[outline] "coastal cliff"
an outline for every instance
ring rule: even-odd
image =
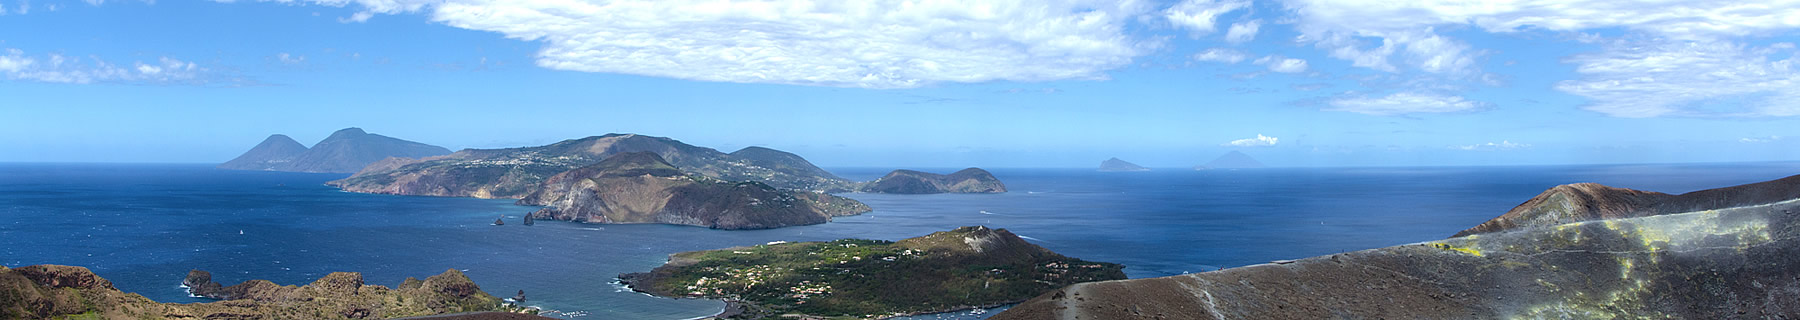
[[[563,172],[595,164],[615,154],[631,152],[652,152],[682,171],[726,181],[752,181],[783,189],[833,192],[850,190],[852,182],[830,174],[795,155],[766,148],[753,147],[728,154],[709,148],[692,146],[673,139],[632,134],[610,134],[579,139],[567,140],[544,146],[500,149],[465,149],[448,155],[413,159],[386,159],[370,165],[349,178],[327,182],[346,191],[367,193],[488,198],[522,198],[536,191],[546,179]]]
[[[272,135],[263,142],[236,158],[218,166],[223,169],[329,173],[354,173],[375,162],[392,157],[422,157],[449,154],[449,149],[365,132],[359,128],[346,128],[333,133],[310,148],[303,146],[284,135]]]
[[[306,286],[281,286],[259,279],[225,288],[213,282],[205,271],[192,271],[184,282],[194,294],[227,301],[187,304],[158,303],[140,295],[118,291],[110,282],[81,267],[46,265],[37,265],[10,269],[0,266],[0,319],[55,319],[70,318],[93,319],[382,319],[467,312],[520,311],[502,304],[501,300],[485,293],[459,271],[450,270],[422,281],[411,279],[397,288],[363,284],[360,274],[345,272],[333,273]]]
[[[661,296],[726,299],[742,302],[739,318],[772,318],[793,316],[854,317],[870,318],[909,314],[940,312],[1013,303],[1071,283],[1125,278],[1121,265],[1068,258],[1030,243],[1006,230],[971,226],[893,242],[849,239],[826,242],[782,243],[672,254],[669,263],[648,272],[621,275],[621,280],[635,290]]]
[[[872,193],[916,194],[953,193],[1003,193],[1007,191],[1005,184],[983,169],[977,168],[967,168],[948,175],[944,175],[911,170],[896,170],[876,180],[864,183],[857,191]]]
[[[608,224],[642,223],[680,224],[722,229],[761,229],[829,222],[832,217],[860,214],[871,209],[856,200],[815,192],[782,190],[759,182],[732,182],[685,173],[652,152],[627,152],[613,155],[598,163],[553,175],[517,203],[524,205],[549,206],[531,214],[531,218]]]
[[[1800,314],[1800,302],[1789,298],[1800,286],[1800,209],[1792,178],[1675,196],[1588,184],[1558,187],[1495,220],[1512,220],[1494,229],[1456,238],[1176,276],[1076,284],[1036,297],[992,318],[997,319],[1137,319],[1168,318],[1203,319],[1432,318],[1766,318]],[[1559,213],[1534,208],[1566,208]],[[1600,219],[1561,223],[1565,220]]]

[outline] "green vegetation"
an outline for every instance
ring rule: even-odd
[[[1003,230],[994,233],[985,228],[972,227],[899,242],[853,239],[824,242],[786,243],[683,253],[672,256],[672,263],[654,272],[633,286],[650,285],[642,290],[668,295],[739,300],[765,311],[746,313],[746,317],[773,317],[785,314],[824,316],[877,317],[886,315],[937,312],[1018,302],[1076,282],[1124,279],[1121,264],[1090,262],[1058,255],[1020,240]],[[917,240],[953,240],[960,249],[921,244],[943,242]],[[963,240],[999,243],[975,249]]]

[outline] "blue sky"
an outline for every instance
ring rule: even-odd
[[[726,151],[757,144],[798,153],[823,166],[938,167],[1087,167],[1113,156],[1154,167],[1188,167],[1235,149],[1280,166],[1368,166],[1711,162],[1800,160],[1800,71],[1795,65],[1799,4],[1734,1],[1093,1],[1069,0],[923,1],[466,1],[462,0],[132,1],[0,1],[0,161],[223,162],[275,132],[309,144],[344,126],[457,149],[525,146],[619,131],[664,136]]]

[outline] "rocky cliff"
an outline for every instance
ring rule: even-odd
[[[1789,298],[1800,288],[1800,210],[1790,178],[1763,183],[1703,191],[1676,196],[1586,185],[1561,186],[1498,219],[1514,221],[1493,231],[1449,239],[1178,276],[1075,284],[1022,303],[992,319],[1306,319],[1329,318],[1673,318],[1682,319],[1777,318],[1800,314],[1800,301]],[[1547,207],[1560,207],[1576,214],[1549,213]],[[1564,219],[1600,219],[1560,223]],[[1555,215],[1538,220],[1533,215]]]
[[[631,134],[608,134],[608,135],[563,141],[545,146],[499,149],[467,149],[443,156],[414,159],[387,159],[372,165],[349,178],[328,182],[347,191],[369,193],[490,198],[521,198],[534,192],[547,179],[556,174],[594,164],[614,154],[630,152],[651,152],[683,171],[727,181],[753,181],[784,189],[833,192],[850,190],[851,182],[834,176],[794,155],[765,148],[748,148],[727,155],[714,149],[692,146],[673,139]]]
[[[646,273],[620,275],[632,289],[663,296],[735,299],[745,303],[741,318],[784,317],[791,315],[871,318],[914,313],[939,312],[1015,302],[1071,283],[1125,278],[1120,265],[1069,258],[1030,243],[1005,230],[982,227],[965,227],[895,242],[851,239],[823,242],[781,243],[707,251],[688,252],[671,255],[670,263]]]
[[[910,170],[896,170],[879,179],[862,184],[858,191],[873,193],[917,194],[952,193],[1002,193],[1007,191],[1004,184],[987,171],[977,168],[967,168],[948,175],[944,175]]]
[[[1104,161],[1100,164],[1099,171],[1108,172],[1142,171],[1150,171],[1150,169],[1136,164],[1125,161],[1115,157]]]
[[[1770,203],[1800,198],[1800,176],[1792,176],[1781,179],[1737,186],[1696,191],[1678,195],[1611,187],[1592,183],[1571,184],[1554,187],[1525,202],[1494,219],[1458,233],[1456,237],[1514,229],[1526,226],[1552,225],[1582,221],[1679,213]]]
[[[816,192],[783,190],[758,182],[731,182],[684,172],[652,152],[629,152],[615,154],[598,163],[552,175],[517,203],[524,205],[549,206],[530,215],[536,219],[550,219],[591,223],[657,223],[690,225],[723,229],[759,229],[825,223],[833,217],[859,214],[870,210],[867,206],[854,200]]]
[[[274,171],[280,168],[284,168],[297,157],[306,152],[308,148],[289,137],[281,134],[274,134],[238,157],[217,166],[222,169],[241,170],[257,170]]]
[[[224,169],[332,173],[354,173],[375,162],[392,157],[415,158],[447,154],[451,152],[444,148],[365,132],[359,128],[347,128],[335,132],[308,149],[284,135],[274,135],[237,158],[218,166]]]
[[[358,273],[334,273],[306,286],[279,286],[267,281],[255,280],[224,288],[210,280],[210,274],[195,270],[185,281],[195,294],[229,300],[209,303],[183,304],[158,303],[136,294],[120,292],[108,281],[81,267],[40,265],[10,269],[0,266],[0,318],[9,319],[376,319],[465,312],[510,310],[500,300],[483,292],[460,272],[450,270],[422,281],[412,279],[396,289],[364,284]]]

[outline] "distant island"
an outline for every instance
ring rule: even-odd
[[[652,152],[627,152],[613,155],[598,163],[557,174],[547,179],[532,193],[517,202],[522,205],[549,206],[529,215],[534,219],[547,219],[593,223],[657,223],[690,225],[722,229],[759,229],[825,223],[833,217],[852,215],[870,211],[867,206],[857,201],[828,194],[780,189],[758,182],[732,182],[681,171]]]
[[[1101,162],[1100,166],[1098,170],[1104,172],[1120,172],[1143,171],[1150,171],[1151,169],[1129,162],[1120,159],[1115,157]]]
[[[368,133],[359,128],[352,127],[336,131],[310,148],[304,147],[286,135],[274,134],[238,157],[219,165],[220,169],[302,172],[327,173],[354,173],[375,162],[392,157],[423,157],[450,154],[449,150],[445,148]]]
[[[1086,319],[1136,318],[1148,315],[1172,319],[1469,318],[1608,318],[1755,319],[1800,315],[1800,304],[1793,303],[1791,293],[1800,290],[1800,214],[1800,175],[1773,181],[1672,195],[1591,184],[1559,185],[1489,221],[1449,239],[1176,276],[1076,284],[1031,299],[991,318],[996,320],[1073,318]]]
[[[896,170],[876,180],[864,183],[858,191],[873,193],[917,194],[954,193],[1003,193],[1007,191],[1006,186],[989,172],[979,168],[968,168],[946,175],[910,170]]]
[[[360,274],[348,272],[333,273],[305,286],[281,286],[261,279],[227,287],[212,282],[209,273],[198,271],[190,273],[184,282],[193,294],[226,301],[187,304],[159,303],[137,294],[121,292],[109,281],[82,267],[50,265],[36,265],[16,268],[0,267],[0,319],[380,319],[471,312],[531,312],[506,304],[500,299],[487,294],[460,272],[453,270],[421,280],[411,278],[396,288],[364,284]]]
[[[1263,168],[1264,164],[1244,153],[1234,150],[1204,164],[1195,167],[1195,170],[1222,169],[1232,169]]]
[[[1085,261],[1060,255],[1021,239],[1007,230],[973,226],[893,242],[849,239],[826,242],[782,243],[672,254],[669,263],[646,273],[623,274],[619,278],[634,290],[660,296],[726,299],[738,302],[727,313],[739,318],[818,317],[849,317],[872,318],[996,306],[1015,302],[1073,283],[1126,278],[1119,264]]]

